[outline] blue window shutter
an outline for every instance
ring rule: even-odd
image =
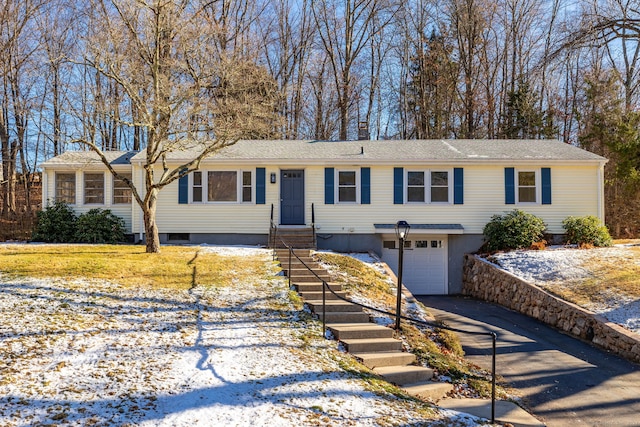
[[[369,167],[362,167],[361,170],[361,204],[371,204],[370,195],[370,178],[371,172]]]
[[[334,172],[334,168],[325,168],[325,204],[334,204],[334,183],[335,177]]]
[[[454,168],[453,174],[454,188],[454,204],[464,204],[464,177],[463,168]]]
[[[542,204],[552,204],[551,189],[551,168],[541,168],[541,180],[542,200]]]
[[[266,172],[265,168],[260,168],[256,168],[256,204],[265,204],[266,182]]]
[[[178,179],[178,203],[181,204],[188,204],[189,196],[188,174]]]
[[[403,204],[404,200],[404,186],[403,182],[404,174],[404,168],[400,167],[396,167],[394,170],[394,204]]]
[[[505,168],[505,204],[515,204],[515,168]]]

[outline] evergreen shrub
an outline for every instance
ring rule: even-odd
[[[32,240],[37,241],[53,243],[68,243],[74,240],[76,228],[76,218],[72,209],[67,203],[63,202],[57,201],[37,213],[37,221],[35,229],[32,234]]]
[[[542,241],[546,228],[544,221],[540,218],[515,208],[513,211],[500,215],[494,215],[484,228],[483,233],[485,237],[485,248],[490,251],[530,248],[534,243]]]
[[[571,216],[563,220],[563,226],[566,232],[566,242],[570,244],[575,244],[581,247],[589,246],[598,247],[606,247],[612,245],[612,239],[606,226],[596,216],[591,216],[575,217]]]
[[[115,215],[108,209],[91,209],[91,210],[79,216],[76,222],[76,232],[75,237],[76,241],[84,243],[117,243],[125,241],[125,224],[123,219]]]

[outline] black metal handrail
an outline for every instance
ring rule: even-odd
[[[495,423],[496,380],[496,356],[497,334],[494,332],[487,332],[469,331],[451,327],[444,325],[400,315],[401,319],[418,324],[465,334],[481,336],[490,336],[492,339],[492,385],[491,408],[491,424]],[[317,273],[310,268],[293,250],[294,249],[281,239],[282,244],[287,248],[289,253],[288,266],[288,274],[289,286],[291,286],[291,267],[292,255],[323,284],[323,299],[322,320],[323,336],[325,335],[326,329],[326,290],[328,289],[334,296],[343,301],[392,317],[396,317],[396,313],[392,313],[373,307],[350,300],[336,293],[325,280],[319,277]]]
[[[313,202],[311,205],[311,225],[312,231],[313,247],[317,247],[316,235],[315,220],[315,207]]]
[[[273,249],[275,249],[276,240],[277,234],[277,227],[274,221],[274,206],[275,205],[271,204],[270,219],[270,232],[269,247]]]

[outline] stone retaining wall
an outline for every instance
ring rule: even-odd
[[[537,286],[528,283],[517,277],[474,255],[465,255],[463,279],[463,294],[499,304],[539,320],[560,330],[585,340],[634,362],[640,363],[640,335],[627,330],[616,324],[610,322],[603,317],[554,296]]]

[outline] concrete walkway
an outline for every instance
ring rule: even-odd
[[[541,419],[550,427],[577,426],[640,426],[640,367],[559,332],[535,320],[493,304],[471,299],[448,297],[417,297],[437,318],[456,328],[480,331],[492,331],[498,333],[498,344],[497,373],[519,392],[531,412]],[[491,341],[487,337],[459,334],[468,359],[484,368],[491,368]]]

